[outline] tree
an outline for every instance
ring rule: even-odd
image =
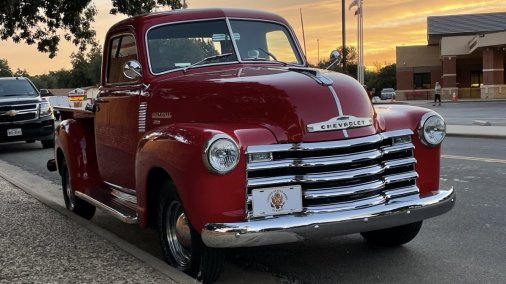
[[[342,71],[343,51],[343,46],[339,46],[337,49],[340,55],[338,62],[331,67],[330,70],[347,74],[351,75],[355,77],[357,68],[357,58],[358,56],[356,48],[357,47],[351,46],[346,47],[346,54],[347,70]],[[325,59],[320,61],[317,65],[318,68],[326,69],[332,62],[331,58]]]
[[[84,51],[87,45],[94,42],[96,32],[90,27],[98,11],[91,0],[4,0],[0,7],[0,39],[4,40],[11,38],[15,43],[24,42],[29,45],[36,44],[39,52],[46,52],[52,59],[57,53],[59,43],[61,39],[60,33],[63,32],[63,38],[79,47],[79,51]],[[109,11],[113,14],[121,13],[131,16],[149,12],[158,5],[169,6],[173,9],[181,8],[183,4],[178,0],[111,0],[113,8]]]
[[[5,59],[0,59],[0,77],[9,77],[13,75],[13,73],[9,66],[8,61]]]
[[[369,88],[375,88],[377,92],[381,91],[384,88],[395,88],[396,86],[396,64],[392,64],[382,67],[376,75],[374,79],[374,77],[372,77],[369,82],[366,75],[366,82]]]

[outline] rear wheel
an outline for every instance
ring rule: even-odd
[[[197,231],[194,230],[186,216],[185,211],[179,198],[175,192],[172,183],[166,182],[160,195],[158,206],[158,226],[159,236],[164,257],[167,262],[179,270],[184,272],[204,283],[213,283],[218,277],[222,269],[224,258],[224,252],[222,249],[210,248],[205,245]]]
[[[75,196],[74,191],[71,187],[68,168],[66,164],[65,160],[63,160],[62,169],[62,183],[63,193],[65,204],[67,209],[80,216],[84,218],[89,220],[95,215],[96,207],[85,201]]]
[[[420,230],[422,225],[422,221],[396,227],[361,233],[362,237],[369,242],[375,245],[389,247],[399,246],[407,243],[414,239]]]

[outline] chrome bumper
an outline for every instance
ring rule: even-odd
[[[230,247],[250,247],[295,242],[304,240],[363,232],[393,227],[415,222],[443,214],[452,209],[454,205],[456,196],[453,187],[448,190],[442,190],[423,196],[416,195],[397,199],[383,204],[365,208],[345,211],[320,213],[316,214],[285,215],[264,219],[233,223],[207,223],[202,231],[203,242],[209,247],[225,248]]]

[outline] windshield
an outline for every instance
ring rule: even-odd
[[[233,37],[230,34],[225,20],[211,20],[207,21],[190,22],[177,24],[171,24],[155,27],[149,30],[147,34],[147,44],[149,55],[149,63],[152,73],[159,74],[173,70],[192,68],[202,65],[237,62],[239,58],[243,61],[255,61],[276,62],[280,61],[284,63],[302,65],[303,63],[289,31],[283,25],[267,22],[248,20],[230,20]],[[232,39],[238,47],[239,57],[236,53]]]
[[[7,80],[0,80],[0,98],[13,97],[37,97],[38,95],[37,91],[34,88],[27,80],[19,79],[11,79]]]
[[[205,21],[166,25],[154,28],[149,31],[147,37],[150,67],[153,73],[157,74],[176,69],[185,68],[193,65],[196,63],[203,64],[230,62],[237,61],[237,57],[234,51],[225,20],[215,20],[213,21]],[[230,56],[215,56],[229,53],[233,54]],[[214,58],[215,59],[203,60],[206,58]]]
[[[230,23],[239,52],[240,56],[243,61],[279,61],[291,64],[302,65],[303,63],[298,52],[295,44],[287,28],[279,24],[267,22],[248,20],[231,20]]]

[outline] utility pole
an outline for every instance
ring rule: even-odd
[[[343,73],[347,74],[347,64],[346,60],[347,56],[346,41],[346,32],[345,13],[345,0],[342,0],[342,63]]]

